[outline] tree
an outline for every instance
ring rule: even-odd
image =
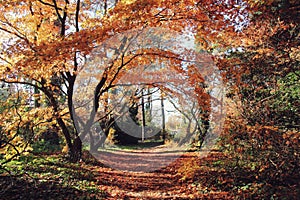
[[[241,31],[235,32],[234,37],[223,36],[232,44],[223,44],[218,50],[218,65],[224,73],[224,77],[228,80],[228,84],[230,91],[227,95],[237,102],[237,114],[228,119],[227,128],[226,142],[231,156],[235,158],[234,166],[239,172],[251,169],[258,174],[257,179],[268,183],[274,187],[279,185],[284,186],[295,184],[299,179],[299,175],[296,171],[299,166],[299,155],[294,153],[299,151],[299,127],[295,121],[299,121],[299,115],[298,110],[295,106],[299,105],[299,37],[299,3],[295,1],[248,1],[244,9],[248,10],[248,24]],[[219,42],[215,39],[212,44]],[[267,195],[272,195],[270,190]],[[269,186],[265,186],[267,191]]]
[[[45,107],[50,110],[51,117],[60,128],[69,149],[70,160],[77,161],[81,155],[80,135],[85,136],[89,132],[95,117],[93,112],[90,116],[86,128],[83,132],[77,130],[79,126],[75,120],[74,112],[75,108],[72,101],[74,93],[74,85],[78,74],[89,54],[101,43],[116,34],[145,27],[154,27],[167,28],[177,31],[187,30],[194,33],[204,26],[212,30],[219,30],[226,26],[225,21],[219,19],[222,11],[234,6],[229,4],[224,6],[220,3],[213,3],[213,1],[199,2],[170,0],[172,1],[103,1],[105,2],[79,0],[75,1],[67,0],[36,0],[32,1],[26,0],[14,0],[9,2],[1,3],[0,8],[1,12],[0,17],[1,23],[0,28],[2,35],[3,50],[1,52],[1,81],[10,84],[26,85],[36,89],[34,93],[42,93],[35,95],[47,99],[48,103]],[[99,78],[99,82],[94,92],[95,112],[99,109],[98,102],[105,93],[112,88],[114,83],[122,73],[123,69],[149,62],[149,58],[153,59],[159,57],[174,60],[168,64],[179,62],[175,54],[155,49],[149,50],[145,54],[143,50],[138,51],[131,57],[122,50],[122,46],[131,39],[123,38],[125,43],[118,41],[119,46],[115,46],[120,52],[115,54],[122,57],[111,66],[106,66]],[[218,5],[213,9],[212,4]],[[215,24],[216,20],[220,20],[219,23]]]
[[[243,106],[242,114],[247,119],[252,126],[257,123],[267,125],[274,125],[282,127],[292,127],[297,128],[295,121],[299,116],[296,109],[287,105],[292,104],[299,105],[299,99],[295,98],[290,95],[286,100],[282,100],[282,80],[290,82],[289,85],[295,93],[298,87],[296,81],[298,76],[299,66],[298,50],[299,40],[299,28],[297,14],[297,3],[292,1],[285,1],[263,2],[260,5],[249,1],[249,7],[252,6],[249,12],[252,16],[251,21],[246,29],[239,33],[236,33],[236,38],[241,38],[234,42],[224,50],[223,59],[219,59],[220,68],[224,70],[225,75],[228,79],[231,86],[232,95],[239,97]],[[280,101],[282,106],[278,106]],[[283,106],[285,111],[282,110]]]

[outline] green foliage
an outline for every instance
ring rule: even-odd
[[[2,185],[4,193],[1,194],[3,198],[9,198],[14,197],[28,199],[38,198],[61,199],[103,199],[107,194],[97,188],[93,172],[87,169],[88,166],[82,163],[73,164],[67,162],[60,156],[53,155],[41,156],[36,156],[31,155],[27,156],[22,156],[17,159],[10,162],[5,165],[7,171],[1,169],[0,170],[0,179],[5,180],[3,175],[7,175],[8,170],[12,174],[16,174],[12,178],[18,184],[13,187],[9,187],[10,183],[8,179],[6,185]],[[18,186],[26,187],[26,193],[22,193],[14,192]]]
[[[32,148],[32,152],[35,153],[53,153],[61,151],[61,149],[62,149],[60,145],[55,145],[50,142],[52,141],[46,141],[43,139],[41,140],[39,140],[35,142],[31,145]]]
[[[112,146],[111,148],[114,150],[116,149],[117,150],[121,150],[119,149],[126,151],[138,150],[147,149],[155,147],[157,147],[163,144],[163,141],[161,140],[154,140],[148,139],[150,140],[146,140],[142,143],[137,144],[121,145]]]
[[[114,122],[114,126],[113,127],[115,131],[112,132],[112,141],[116,144],[120,144],[124,145],[131,144],[137,144],[141,134],[141,128],[138,121],[137,116],[138,112],[138,107],[135,107],[135,103],[129,110],[129,116],[124,116],[121,118]],[[118,123],[120,124],[121,122],[122,126],[122,127],[126,127],[127,131],[124,132],[119,126]],[[126,134],[129,133],[134,134],[134,136],[132,135]]]
[[[134,144],[137,144],[139,139],[138,137],[132,136],[121,130],[122,129],[116,128],[118,129],[114,131],[113,135],[112,140],[114,143],[115,144],[127,145],[132,144],[130,145]],[[133,130],[137,132],[139,131]]]
[[[274,93],[275,98],[272,99],[270,103],[270,107],[273,111],[273,115],[276,115],[278,119],[278,124],[292,128],[298,128],[300,119],[300,71],[296,71],[288,74],[283,78],[278,81],[279,88]]]

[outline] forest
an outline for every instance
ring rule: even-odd
[[[300,3],[296,0],[68,0],[0,0],[0,199],[220,199],[262,199],[269,200],[300,199]]]

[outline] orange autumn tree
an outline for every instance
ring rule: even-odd
[[[97,122],[104,123],[107,119],[112,127],[122,135],[120,128],[115,124],[115,118],[122,118],[122,112],[125,108],[127,102],[134,102],[135,105],[142,96],[134,93],[146,87],[159,90],[163,93],[169,94],[178,99],[182,96],[186,97],[185,101],[195,101],[202,110],[209,113],[209,96],[204,89],[204,80],[201,74],[197,73],[196,61],[204,63],[202,67],[204,73],[210,60],[208,55],[197,56],[193,52],[186,49],[180,49],[179,45],[175,48],[182,54],[174,53],[168,50],[164,50],[177,43],[176,39],[179,35],[160,28],[161,29],[152,29],[138,30],[121,34],[117,37],[113,37],[93,52],[91,58],[77,77],[79,85],[84,87],[77,87],[75,94],[75,99],[76,107],[79,107],[78,113],[80,120],[79,127],[83,141],[87,135],[91,147],[95,147],[95,151],[105,141],[104,137],[107,137],[108,132],[102,135],[90,131],[92,128],[97,129]],[[135,134],[136,141],[141,135],[141,129],[135,123],[131,124],[135,129],[130,128],[130,124],[127,123],[126,128],[130,134]],[[120,42],[123,48],[115,48]],[[99,62],[99,54],[105,56],[100,58],[103,62]],[[163,38],[156,36],[163,34]],[[132,95],[126,97],[127,92]],[[121,100],[125,98],[125,105]],[[96,92],[92,89],[88,88],[96,88]],[[208,76],[212,73],[205,73]]]
[[[232,4],[215,3],[214,1],[160,1],[151,0],[133,1],[61,0],[13,0],[8,2],[1,1],[0,8],[1,12],[0,19],[1,42],[2,42],[0,69],[1,73],[0,81],[10,85],[15,84],[29,87],[27,94],[33,95],[34,107],[28,103],[20,104],[23,114],[29,111],[35,113],[29,116],[28,121],[38,120],[36,124],[52,123],[59,127],[68,147],[70,160],[77,161],[81,153],[81,143],[74,119],[74,106],[72,101],[75,81],[86,57],[97,46],[114,35],[136,28],[151,27],[162,27],[181,32],[188,31],[192,33],[199,32],[200,27],[204,27],[205,31],[211,31],[210,37],[217,37],[216,31],[220,31],[227,27],[226,21],[222,17],[224,13],[229,14],[237,11]],[[112,85],[124,68],[139,57],[141,61],[135,62],[137,66],[143,60],[143,56],[136,55],[126,63],[117,63],[111,67],[107,66],[99,80],[99,86],[95,91],[95,106],[100,98]],[[19,135],[19,131],[7,131],[7,115],[2,111],[3,122],[1,132],[6,138],[14,138],[14,135]],[[161,52],[154,49],[155,54],[164,56],[165,52]],[[24,119],[19,119],[21,125]]]
[[[233,158],[233,176],[238,183],[240,174],[246,172],[257,175],[247,177],[251,180],[262,184],[261,194],[253,194],[253,199],[259,195],[270,198],[280,192],[276,188],[284,188],[288,191],[290,187],[298,187],[299,179],[299,146],[299,104],[300,100],[299,69],[299,2],[294,0],[254,1],[249,0],[236,8],[248,11],[244,15],[247,22],[244,27],[234,26],[237,31],[233,32],[225,32],[218,37],[200,38],[199,41],[203,43],[203,47],[215,52],[219,68],[224,72],[224,76],[228,83],[229,89],[228,96],[236,102],[236,109],[227,124],[224,146],[228,150],[228,156]],[[295,193],[286,192],[289,197],[295,196]],[[206,31],[201,29],[200,33]],[[269,189],[271,185],[273,190]]]

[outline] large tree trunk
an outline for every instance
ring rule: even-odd
[[[82,143],[81,139],[77,136],[75,139],[71,149],[69,150],[69,154],[68,156],[70,161],[73,162],[77,162],[81,159],[82,153]]]
[[[75,126],[74,129],[75,129],[74,134],[71,134],[71,132],[68,128],[65,122],[60,115],[55,114],[57,113],[59,113],[59,105],[56,98],[54,96],[53,92],[52,92],[45,87],[43,87],[43,90],[50,102],[50,104],[54,111],[57,123],[62,131],[68,147],[68,157],[71,162],[75,162],[79,161],[81,157],[82,147],[82,143],[76,132]],[[72,112],[71,108],[69,106],[70,112]],[[71,139],[74,138],[74,136],[75,134],[75,138],[76,139]]]

